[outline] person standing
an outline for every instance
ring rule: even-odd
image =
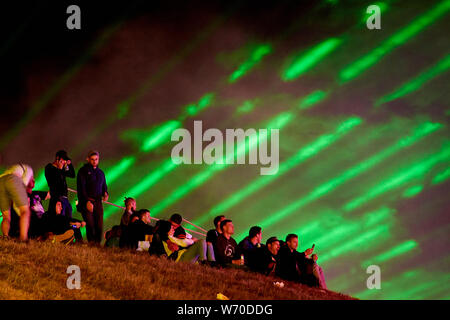
[[[8,237],[9,235],[11,216],[11,206],[13,206],[20,217],[19,225],[20,233],[20,241],[28,241],[28,234],[30,219],[30,213],[29,200],[27,194],[26,189],[33,177],[33,171],[31,167],[25,164],[16,164],[7,169],[4,173],[0,175],[0,209],[3,216],[3,220],[1,225],[3,236]]]
[[[45,175],[50,192],[49,212],[54,213],[57,201],[61,201],[62,207],[62,215],[68,217],[68,219],[72,219],[72,207],[68,199],[68,189],[66,179],[66,177],[75,178],[75,171],[70,159],[67,154],[67,152],[63,150],[59,150],[56,154],[55,159],[52,163],[47,164],[45,168]]]
[[[99,161],[99,151],[89,151],[87,159],[87,163],[79,169],[77,176],[78,202],[77,209],[81,213],[86,224],[86,233],[88,242],[93,243],[100,244],[103,236],[103,210],[102,201],[108,201],[108,195],[106,179],[103,171],[98,167]]]

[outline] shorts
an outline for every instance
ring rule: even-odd
[[[23,183],[22,179],[13,174],[9,174],[4,176],[0,177],[0,209],[2,212],[9,211],[13,203],[18,207],[29,205],[28,198],[25,187]]]

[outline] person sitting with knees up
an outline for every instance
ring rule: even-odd
[[[203,264],[215,265],[215,258],[214,251],[211,244],[207,244],[204,239],[194,241],[191,239],[180,239],[174,236],[176,228],[170,221],[163,220],[159,220],[155,227],[155,231],[149,251],[150,254],[166,257],[172,260],[177,261],[194,263],[198,261]]]
[[[105,242],[104,246],[107,247],[118,247],[120,246],[119,243],[121,235],[122,230],[120,226],[116,225],[117,226],[114,226],[109,230],[105,232]]]
[[[40,240],[50,240],[53,242],[59,242],[65,244],[72,244],[75,237],[77,241],[82,241],[82,238],[80,228],[85,226],[85,221],[81,222],[77,220],[71,219],[69,217],[62,214],[63,210],[63,206],[61,201],[56,201],[54,212],[50,211],[49,213],[48,224],[48,231]]]
[[[137,220],[129,224],[128,229],[128,235],[130,242],[128,243],[128,247],[134,249],[138,248],[139,241],[151,241],[151,237],[154,232],[153,228],[150,224],[151,218],[149,210],[145,209],[142,209],[137,212]]]
[[[275,275],[276,266],[278,261],[277,258],[278,252],[280,248],[280,243],[277,237],[271,237],[266,241],[266,245],[256,249],[249,253],[249,261],[248,265],[250,270],[261,273],[267,275]]]

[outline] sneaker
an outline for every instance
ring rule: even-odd
[[[71,229],[70,229],[65,232],[65,233],[53,236],[52,241],[53,243],[58,242],[65,244],[69,244],[73,241],[74,237],[74,231]]]

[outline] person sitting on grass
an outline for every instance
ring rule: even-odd
[[[82,241],[82,237],[80,229],[86,225],[85,221],[81,221],[74,219],[70,219],[68,216],[62,215],[63,207],[61,201],[57,201],[55,207],[54,213],[49,213],[48,226],[48,231],[39,240],[50,240],[54,242],[60,242],[64,244],[69,244],[73,243],[74,238],[78,244]]]
[[[248,265],[250,270],[261,273],[265,275],[271,276],[275,275],[275,273],[277,262],[277,258],[278,252],[280,248],[280,243],[277,237],[271,237],[266,241],[266,245],[259,248],[257,248],[249,253],[249,258]]]
[[[216,229],[212,229],[207,232],[206,239],[207,242],[212,244],[213,246],[214,247],[218,237],[222,232],[222,231],[220,228],[220,222],[226,219],[224,215],[220,215],[216,217],[215,217],[213,221],[215,228]]]
[[[65,244],[72,244],[75,237],[74,227],[71,223],[69,217],[62,215],[63,207],[61,201],[57,201],[55,205],[54,213],[50,211],[48,219],[47,230],[44,234],[37,239],[40,240],[49,240],[53,242],[59,242]],[[81,227],[81,223],[77,222],[79,228]]]
[[[134,249],[138,248],[139,241],[147,241],[151,242],[151,237],[154,232],[153,228],[150,224],[151,222],[150,211],[146,209],[142,209],[137,212],[137,220],[129,224],[128,229],[128,235],[130,242],[128,243],[128,247]]]
[[[159,220],[155,226],[156,230],[149,250],[149,253],[153,255],[162,256],[175,261],[187,262],[194,263],[199,262],[203,264],[208,264],[214,267],[215,257],[212,245],[208,245],[204,239],[202,239],[195,241],[191,239],[180,239],[174,236],[176,228],[170,221],[163,220]]]
[[[254,226],[250,228],[249,232],[249,236],[245,237],[238,245],[240,249],[242,254],[244,254],[244,262],[247,266],[248,265],[249,253],[255,249],[261,247],[262,233],[262,229],[258,226]]]
[[[175,230],[174,233],[174,237],[178,238],[179,239],[184,239],[186,238],[191,239],[195,241],[197,239],[190,234],[181,226],[183,219],[181,215],[176,213],[169,218],[169,222],[173,225]]]
[[[121,228],[125,227],[129,225],[131,215],[136,212],[136,201],[134,198],[128,197],[124,199],[125,206],[125,210],[121,218],[120,226]]]
[[[42,204],[42,200],[46,200],[50,199],[50,193],[47,191],[32,191],[35,186],[35,181],[33,177],[27,187],[27,192],[30,202],[30,210],[31,214],[30,221],[29,233],[28,234],[29,238],[36,238],[44,234],[47,223],[48,217],[48,213],[46,213]]]
[[[317,255],[313,254],[314,248],[310,248],[302,252],[297,252],[298,244],[298,236],[295,234],[288,234],[286,238],[286,242],[282,245],[279,254],[279,263],[276,272],[279,277],[286,280],[295,281],[313,287],[318,287],[326,289],[326,285],[322,269],[316,262],[318,258]]]
[[[223,267],[238,267],[243,266],[243,262],[241,258],[241,253],[239,248],[236,242],[232,237],[234,233],[234,226],[231,219],[226,219],[222,221],[221,220],[220,225],[222,232],[218,237],[216,243],[214,247],[214,251],[216,258],[218,264]]]
[[[120,247],[120,245],[119,244],[122,230],[120,226],[116,225],[117,226],[113,226],[110,230],[106,231],[105,236],[105,241],[106,239],[104,246],[107,247]]]

